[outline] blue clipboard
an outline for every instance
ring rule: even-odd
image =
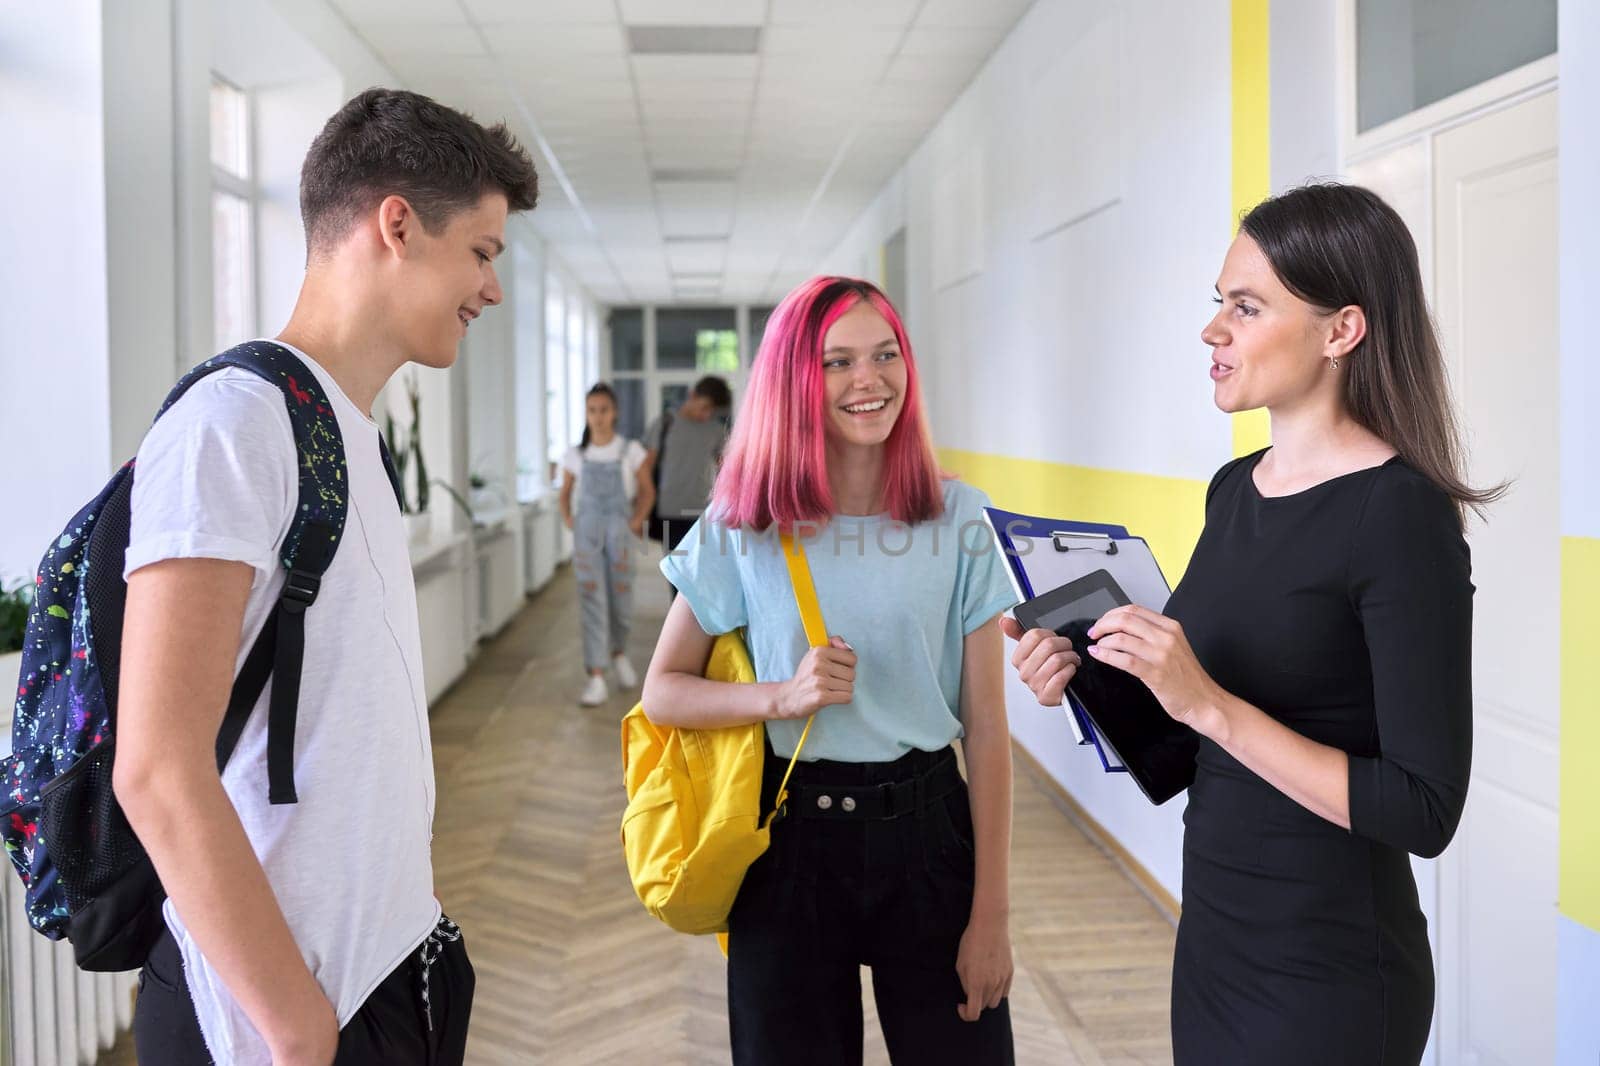
[[[1002,550],[1015,593],[1026,600],[1098,569],[1107,569],[1134,602],[1163,613],[1171,590],[1145,540],[1130,533],[1125,526],[1026,515],[991,507],[983,509],[997,546]],[[1066,693],[1067,718],[1079,745],[1092,745],[1105,772],[1126,772],[1126,768],[1108,744],[1102,744],[1088,714],[1071,693]]]

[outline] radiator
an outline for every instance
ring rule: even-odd
[[[82,973],[74,966],[70,944],[48,942],[29,927],[23,911],[21,886],[9,869],[0,869],[0,1024],[0,1064],[7,1066],[88,1066],[98,1061],[101,1055],[131,1023],[133,990],[137,981],[136,972],[115,975]]]

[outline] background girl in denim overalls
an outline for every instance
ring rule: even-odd
[[[641,537],[654,497],[647,453],[639,442],[619,437],[615,431],[617,409],[614,391],[602,382],[589,389],[586,399],[586,427],[579,446],[568,451],[561,464],[564,471],[560,502],[563,518],[575,535],[574,566],[579,586],[585,668],[590,675],[579,701],[584,706],[597,706],[609,698],[604,671],[609,664],[621,689],[637,686],[638,676],[624,653],[631,625],[634,539]]]

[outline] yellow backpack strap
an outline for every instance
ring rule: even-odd
[[[813,579],[802,544],[788,532],[781,532],[780,540],[806,637],[811,647],[827,646],[829,637],[822,617]],[[808,720],[778,789],[773,812],[766,819],[768,826],[787,801],[787,785],[815,719],[814,713]]]

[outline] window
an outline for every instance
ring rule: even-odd
[[[618,307],[611,310],[608,317],[611,344],[612,372],[636,372],[645,370],[644,347],[644,318],[642,309],[637,307]]]
[[[662,370],[688,370],[700,373],[733,374],[739,370],[738,339],[735,310],[731,308],[706,308],[702,309],[664,308],[657,311],[657,367]]]
[[[255,189],[252,175],[250,102],[246,92],[214,76],[210,93],[210,140],[212,171],[213,299],[214,350],[221,351],[256,334],[255,249]]]
[[[587,371],[584,344],[583,306],[581,293],[575,290],[568,294],[566,319],[568,372],[567,376],[569,401],[572,414],[570,424],[574,442],[580,437],[587,423],[586,396],[589,387],[594,383]]]
[[[547,275],[545,289],[545,360],[546,394],[547,450],[554,480],[560,480],[557,464],[578,438],[575,433],[569,434],[566,372],[567,366],[565,336],[565,295],[559,279],[552,274]]]
[[[1359,130],[1368,130],[1557,51],[1557,0],[1480,0],[1466,5],[1456,0],[1357,0],[1357,105]]]
[[[759,351],[768,321],[775,308],[770,306],[749,308],[749,335],[747,347],[747,364],[752,366]]]

